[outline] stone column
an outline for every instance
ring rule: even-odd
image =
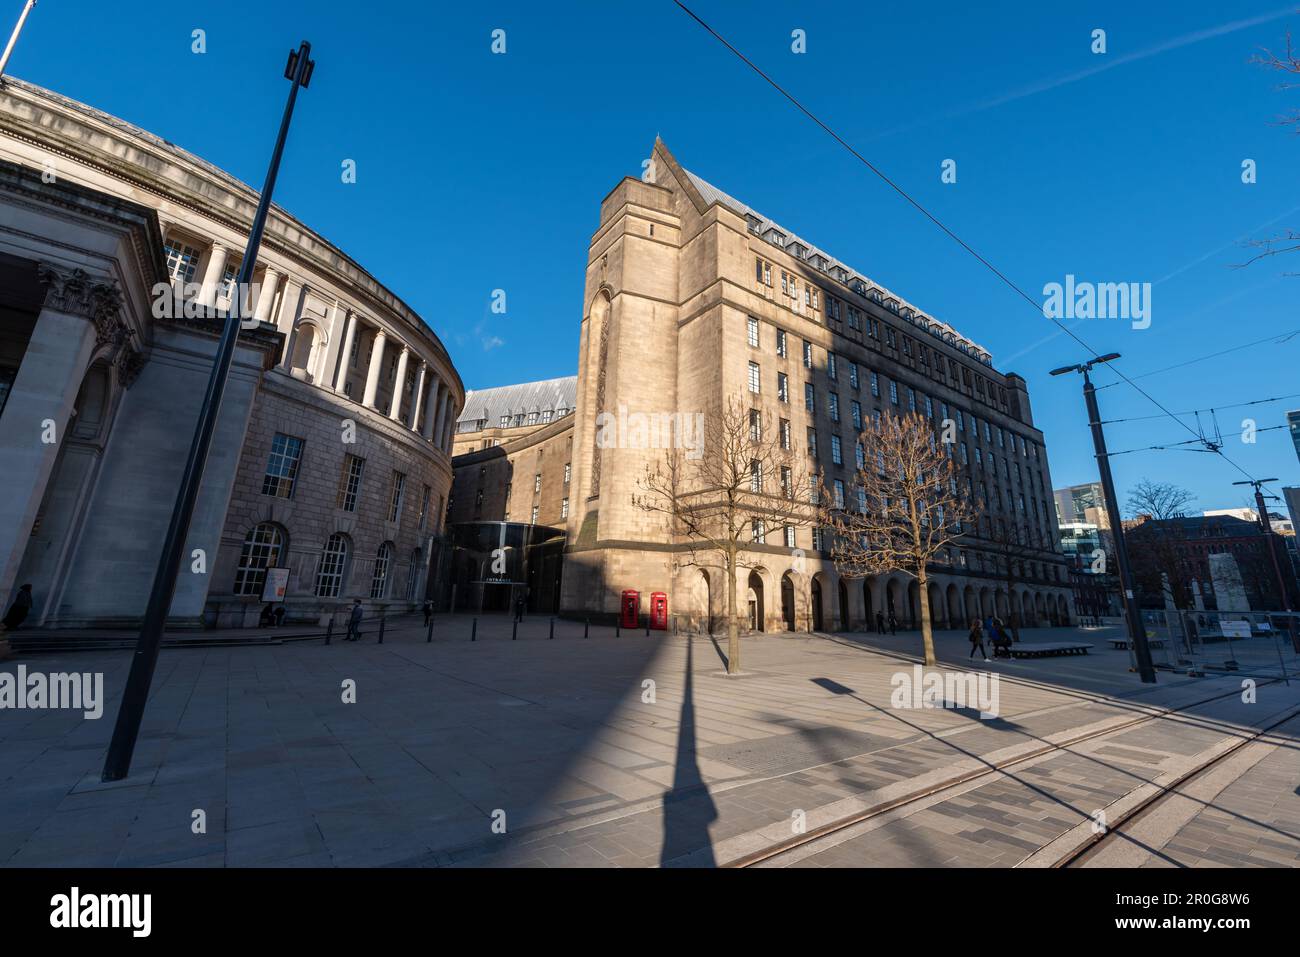
[[[357,314],[349,310],[347,317],[346,330],[341,347],[339,366],[337,376],[333,385],[336,392],[342,393],[347,379],[351,353],[356,335],[359,318]]]
[[[418,370],[416,386],[410,410],[408,427],[413,431],[419,431],[426,378],[428,369],[427,363],[422,360]]]
[[[254,318],[259,322],[270,321],[273,302],[280,275],[276,269],[268,266],[265,270],[259,291],[254,313]]]
[[[381,329],[376,331],[367,372],[366,382],[363,397],[363,404],[371,409],[375,408],[375,404],[386,339],[385,333]]]
[[[403,343],[399,356],[394,381],[393,393],[390,404],[389,417],[400,422],[400,411],[403,394],[405,390],[405,381],[409,356],[409,348]]]
[[[222,244],[214,243],[211,248],[208,264],[202,282],[199,295],[199,300],[202,305],[210,307],[215,306],[216,297],[223,277],[229,250]]]
[[[436,446],[440,444],[444,426],[447,403],[450,393],[444,385],[439,391],[436,419],[431,437],[431,440]]]
[[[427,440],[432,441],[437,413],[437,406],[442,386],[438,374],[430,370],[430,376],[432,380],[425,398],[421,435]]]
[[[66,272],[42,263],[37,272],[45,287],[45,298],[0,420],[0,459],[3,463],[3,493],[0,497],[0,602],[7,609],[17,584],[15,579],[28,544],[35,519],[66,432],[85,373],[95,349],[105,343],[125,340],[126,328],[121,319],[121,296],[116,286],[78,270]],[[34,598],[39,605],[48,597],[37,594]]]
[[[444,433],[442,443],[443,450],[450,454],[452,446],[452,440],[455,430],[457,412],[449,390],[448,397],[448,407]]]
[[[285,370],[290,369],[295,343],[297,312],[303,284],[292,276],[287,275],[279,313],[275,320],[277,328],[285,337],[283,348],[278,366]]]

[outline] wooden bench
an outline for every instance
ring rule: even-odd
[[[1010,653],[1013,658],[1047,657],[1065,655],[1087,654],[1093,645],[1087,643],[1071,642],[1042,642],[1040,643],[1016,643],[1011,646]]]

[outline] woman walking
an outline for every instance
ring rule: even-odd
[[[979,619],[972,619],[970,626],[969,637],[971,645],[971,651],[969,657],[973,657],[977,648],[980,652],[985,662],[989,661],[988,655],[984,647],[983,638],[983,631]]]

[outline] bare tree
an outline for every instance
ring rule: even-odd
[[[1130,491],[1126,505],[1133,518],[1145,514],[1157,520],[1166,520],[1185,516],[1185,506],[1196,499],[1195,495],[1189,491],[1172,483],[1156,482],[1144,478]]]
[[[1244,263],[1234,264],[1233,268],[1243,268],[1268,257],[1300,250],[1300,231],[1293,229],[1285,229],[1267,238],[1242,242],[1244,247],[1259,251]],[[1291,34],[1289,30],[1285,36],[1285,52],[1277,54],[1266,48],[1251,57],[1250,62],[1267,69],[1281,73],[1289,77],[1300,77],[1300,59],[1293,49]],[[1293,128],[1295,134],[1300,135],[1300,108],[1294,108],[1276,120],[1279,125]],[[1300,81],[1285,80],[1277,85],[1277,90],[1286,91],[1300,89]]]
[[[705,413],[700,447],[694,450],[668,449],[660,463],[648,465],[638,484],[640,493],[633,496],[633,504],[640,509],[670,516],[675,542],[689,546],[691,559],[680,564],[719,566],[726,581],[726,613],[728,642],[727,667],[729,675],[740,672],[740,654],[736,570],[758,564],[751,556],[772,532],[809,523],[814,516],[811,482],[802,452],[795,452],[788,428],[783,433],[765,412],[733,397]]]
[[[957,472],[950,454],[951,445],[941,447],[928,421],[914,412],[904,416],[885,416],[868,424],[859,437],[864,451],[854,477],[854,501],[846,501],[841,483],[828,490],[823,483],[819,511],[821,524],[832,532],[831,557],[840,574],[853,579],[900,569],[918,582],[925,664],[936,664],[928,595],[928,567],[958,543],[973,514],[970,502],[960,493]]]

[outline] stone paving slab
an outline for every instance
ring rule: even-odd
[[[162,652],[132,775],[119,786],[98,787],[98,777],[130,654],[102,651],[22,658],[28,668],[103,672],[108,701],[99,722],[65,711],[0,711],[0,858],[4,865],[239,866],[374,866],[400,863],[555,866],[636,866],[666,862],[706,863],[715,845],[810,809],[948,768],[956,755],[981,754],[1161,702],[1200,693],[1205,684],[1164,676],[1156,688],[1142,687],[1117,657],[989,663],[1003,677],[1001,719],[990,723],[953,708],[898,712],[889,706],[892,680],[916,658],[917,636],[764,636],[744,640],[746,677],[728,678],[712,640],[623,634],[559,621],[552,641],[547,621],[527,621],[514,642],[506,619],[482,620],[472,643],[467,619],[442,618],[429,645],[419,624],[391,629],[384,643],[169,649]],[[941,658],[964,668],[962,634],[939,634]],[[999,861],[1016,845],[984,834],[979,846],[997,846]],[[205,834],[190,828],[196,809],[208,815]],[[341,700],[346,681],[356,682],[356,704]],[[930,831],[949,833],[954,825],[941,815]],[[1119,745],[1144,755],[1147,741]]]

